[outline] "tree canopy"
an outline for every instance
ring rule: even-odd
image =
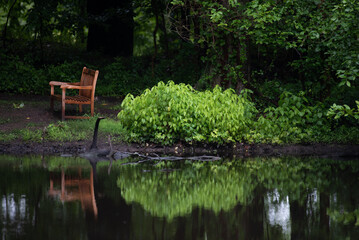
[[[44,66],[50,61],[46,53],[55,43],[115,57],[140,57],[151,64],[146,67],[151,70],[152,77],[174,79],[173,74],[180,67],[182,76],[188,75],[188,71],[195,73],[189,83],[198,88],[214,87],[216,84],[226,88],[233,88],[239,94],[243,88],[251,89],[258,96],[270,100],[277,99],[284,90],[305,92],[314,100],[354,104],[359,73],[359,6],[355,0],[293,0],[289,1],[271,0],[224,0],[220,1],[204,0],[147,0],[143,1],[133,0],[120,1],[106,0],[99,3],[93,0],[58,0],[54,1],[34,0],[1,0],[0,15],[1,38],[4,51],[16,53],[13,46],[18,46],[31,51],[31,57]],[[173,61],[160,69],[156,68],[163,59]],[[191,67],[182,65],[189,60]]]

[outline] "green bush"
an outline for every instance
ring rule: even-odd
[[[67,62],[56,66],[52,65],[46,66],[40,69],[35,68],[31,63],[21,60],[17,57],[6,56],[2,53],[0,56],[2,64],[0,64],[0,92],[3,92],[19,94],[30,94],[45,95],[49,94],[50,90],[49,81],[78,82],[81,77],[82,68],[87,64],[77,61],[71,63]]]
[[[194,142],[204,142],[221,144],[231,142],[270,143],[280,144],[285,143],[309,143],[313,142],[334,143],[355,143],[359,142],[357,129],[343,125],[333,127],[331,122],[326,116],[327,109],[321,104],[311,105],[302,92],[297,95],[287,92],[282,93],[277,107],[267,107],[259,117],[255,117],[257,111],[252,102],[248,99],[246,90],[242,95],[237,95],[231,88],[224,91],[216,86],[212,91],[198,92],[188,85],[161,82],[150,90],[145,90],[141,96],[133,97],[130,93],[121,104],[123,109],[118,115],[122,125],[130,134],[128,140],[133,141],[150,141],[165,144],[170,144],[177,141]]]
[[[300,92],[298,96],[289,92],[285,92],[281,94],[278,104],[278,107],[269,107],[264,110],[264,115],[259,117],[257,122],[255,123],[255,127],[247,138],[254,142],[285,143],[291,142],[296,143],[294,142],[310,141],[318,132],[322,133],[329,128],[327,119],[325,117],[325,111],[320,105],[310,106],[308,100],[304,97],[304,93]]]
[[[219,87],[214,88],[213,91],[197,92],[190,85],[180,84],[175,84],[171,81],[166,84],[161,82],[150,90],[145,90],[142,95],[135,98],[130,94],[125,98],[122,104],[123,109],[118,115],[120,121],[131,133],[131,139],[134,141],[150,141],[168,144],[177,141],[185,141],[190,142],[197,141],[215,143],[220,143],[242,141],[249,132],[254,119],[254,114],[256,110],[251,102],[248,100],[246,91],[241,95],[237,95],[231,88],[224,91]]]
[[[24,94],[22,93],[31,94],[44,94],[44,84],[48,82],[46,82],[46,77],[43,75],[41,70],[38,70],[33,66],[22,61],[17,57],[11,57],[1,54],[0,57],[1,64],[0,65],[0,91],[3,92],[17,93]]]
[[[56,60],[56,64],[47,64],[39,66],[35,66],[35,61],[27,55],[23,57],[7,55],[0,50],[0,92],[19,94],[27,94],[48,95],[50,90],[49,81],[78,82],[81,76],[81,71],[84,66],[100,71],[96,92],[96,96],[125,96],[129,93],[136,95],[140,94],[144,89],[154,86],[162,79],[174,79],[175,82],[195,83],[198,76],[198,71],[197,66],[194,60],[188,61],[188,59],[192,59],[193,52],[188,49],[182,51],[172,58],[168,59],[160,55],[154,60],[150,57],[135,57],[127,58],[119,57],[107,62],[95,61],[99,64],[95,66],[84,60],[70,60],[60,63]],[[55,88],[56,93],[60,93],[59,88]]]
[[[72,82],[79,82],[81,77],[81,73],[84,66],[88,67],[93,69],[97,67],[93,66],[90,66],[84,62],[79,61],[67,62],[65,60],[65,62],[59,65],[50,65],[45,68],[44,69],[48,83],[50,81]]]

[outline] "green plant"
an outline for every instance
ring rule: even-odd
[[[327,122],[325,116],[323,108],[319,105],[315,106],[310,106],[307,99],[304,97],[304,93],[302,92],[297,96],[289,92],[285,92],[281,94],[278,104],[278,107],[269,107],[264,110],[264,115],[259,117],[255,125],[255,128],[248,137],[252,142],[259,142],[282,143],[307,141],[318,132],[323,132],[326,127]]]
[[[22,102],[18,104],[14,103],[13,102],[13,107],[17,109],[20,109],[24,107],[24,103]]]
[[[44,87],[42,86],[46,80],[42,74],[38,74],[42,71],[36,69],[31,65],[27,63],[22,61],[17,57],[6,56],[0,53],[0,58],[2,62],[0,66],[0,91],[2,92],[28,94],[39,94],[43,93]]]
[[[248,92],[244,90],[242,95],[237,95],[231,88],[224,91],[218,86],[211,91],[199,92],[194,90],[191,86],[183,84],[175,84],[171,81],[166,84],[161,82],[150,90],[146,90],[139,96],[135,98],[130,94],[125,98],[122,104],[123,109],[118,115],[118,117],[125,128],[129,130],[132,141],[151,141],[166,144],[172,143],[175,141],[224,143],[229,142],[242,141],[249,132],[256,110],[253,105],[248,99]]]
[[[323,129],[320,130],[322,131],[316,131],[316,134],[311,137],[311,138],[316,140],[314,142],[332,143],[347,144],[358,144],[359,142],[359,131],[358,127],[351,127],[344,125],[339,125],[341,126],[337,126],[330,128],[330,127]]]
[[[342,105],[333,104],[330,108],[327,113],[328,118],[332,118],[336,120],[340,119],[342,117],[354,118],[355,120],[359,121],[359,101],[355,101],[357,106],[357,108],[351,108],[347,105],[346,104]]]

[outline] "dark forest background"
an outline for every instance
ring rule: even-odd
[[[123,96],[128,93],[137,94],[161,81],[172,80],[176,83],[187,83],[200,90],[212,88],[217,85],[227,88],[233,88],[239,94],[245,87],[253,92],[254,100],[260,105],[276,104],[282,92],[303,93],[312,102],[321,102],[330,107],[333,103],[356,107],[357,91],[357,80],[359,76],[359,7],[355,0],[310,0],[292,1],[270,0],[225,0],[221,1],[199,0],[194,1],[184,0],[125,0],[121,1],[111,0],[96,1],[92,0],[0,0],[1,49],[0,54],[0,92],[47,95],[49,81],[77,81],[84,65],[100,70],[100,74],[97,95]]]

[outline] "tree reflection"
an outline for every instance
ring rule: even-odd
[[[304,159],[290,158],[251,159],[204,163],[182,162],[163,162],[155,164],[122,165],[123,161],[113,162],[109,173],[110,161],[89,161],[85,159],[41,158],[2,159],[0,155],[0,228],[5,238],[30,239],[104,239],[108,238],[129,239],[295,239],[356,239],[359,235],[359,230],[355,225],[358,218],[359,192],[355,187],[358,183],[359,162],[309,158]],[[92,207],[86,207],[85,196],[95,197],[98,215],[94,218]]]
[[[200,166],[193,168],[192,164],[184,164],[180,171],[166,172],[155,170],[144,172],[142,166],[126,168],[126,171],[122,171],[117,181],[118,188],[121,188],[121,193],[127,202],[138,202],[149,212],[154,216],[161,217],[166,217],[169,221],[178,216],[183,216],[191,213],[194,207],[198,207],[211,210],[217,214],[221,211],[229,211],[239,203],[245,205],[253,199],[253,190],[257,186],[256,179],[252,178],[240,169],[236,170],[229,166],[221,165]]]
[[[193,166],[193,164],[181,166],[179,171],[169,172],[147,166],[138,166],[122,167],[121,174],[116,182],[127,203],[136,202],[153,216],[164,218],[171,222],[181,216],[185,217],[198,211],[210,210],[219,221],[215,228],[221,228],[219,237],[227,239],[228,226],[237,226],[238,222],[223,217],[226,212],[242,208],[240,220],[243,224],[240,229],[244,230],[244,238],[259,239],[265,238],[286,239],[304,239],[312,237],[320,238],[324,236],[330,237],[328,209],[336,204],[330,201],[328,197],[339,191],[344,186],[349,186],[355,177],[358,172],[358,161],[337,161],[329,159],[321,159],[309,158],[305,159],[293,158],[280,158],[262,159],[258,158],[235,162],[202,164]],[[358,204],[358,198],[352,198],[351,203],[339,207],[346,208]],[[342,194],[340,202],[344,201],[343,197],[353,194],[358,195],[357,191]],[[273,196],[274,193],[275,198],[266,198],[263,196]],[[183,223],[179,222],[178,228],[182,228]],[[234,227],[230,230],[236,232]],[[357,234],[355,231],[349,234]],[[197,228],[194,232],[198,232]]]

